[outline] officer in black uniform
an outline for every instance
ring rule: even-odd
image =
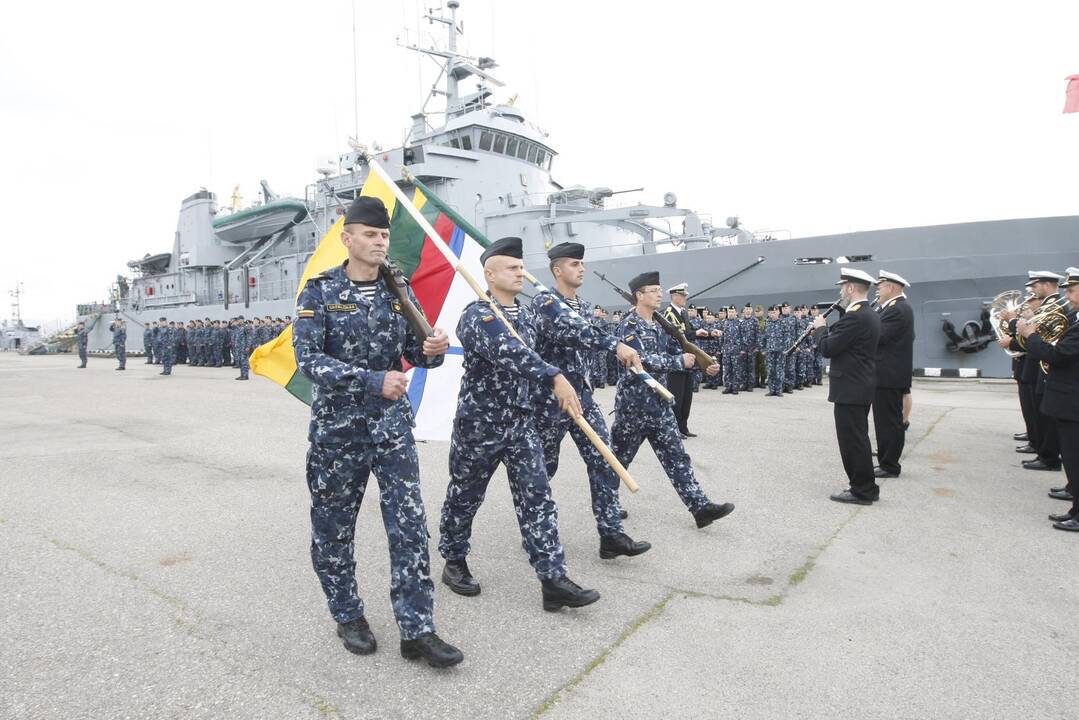
[[[1071,500],[1072,504],[1068,512],[1049,516],[1054,528],[1079,533],[1079,319],[1076,308],[1079,308],[1079,267],[1069,267],[1063,280],[1070,306],[1068,314],[1068,328],[1053,346],[1045,342],[1035,332],[1035,325],[1021,320],[1018,325],[1018,332],[1025,340],[1028,362],[1045,362],[1049,365],[1045,392],[1039,409],[1042,414],[1053,418],[1058,439],[1063,467],[1067,478],[1067,487],[1049,492],[1052,497]]]
[[[674,411],[680,433],[683,438],[696,437],[688,428],[688,419],[693,401],[692,384],[693,369],[668,371],[667,387],[675,397]],[[692,323],[686,308],[688,297],[688,283],[680,283],[668,289],[671,300],[670,304],[663,312],[664,318],[680,329],[688,338],[694,335]]]
[[[880,269],[878,276],[880,334],[876,351],[876,388],[872,406],[874,426],[877,442],[879,466],[873,471],[877,478],[899,477],[901,470],[900,460],[905,444],[905,432],[903,424],[903,397],[911,388],[913,364],[914,320],[913,311],[904,292],[910,285],[902,276]]]
[[[847,302],[846,311],[830,330],[823,315],[812,320],[822,356],[831,359],[829,374],[829,401],[833,403],[837,438],[843,465],[849,480],[849,489],[829,496],[836,502],[870,505],[879,499],[879,489],[874,478],[871,446],[868,433],[868,413],[874,397],[876,386],[875,356],[880,332],[880,317],[869,308],[868,291],[875,282],[873,277],[863,271],[851,268],[842,268],[840,282],[842,298]]]

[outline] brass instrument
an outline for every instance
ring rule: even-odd
[[[998,294],[991,303],[989,312],[991,326],[998,340],[1004,335],[1011,335],[1008,321],[999,316],[1006,311],[1019,316],[1033,295],[1026,295],[1020,290],[1010,290]],[[1010,349],[1005,349],[1006,354],[1012,357],[1019,357],[1026,354],[1022,351],[1014,351]]]
[[[1054,346],[1067,330],[1069,326],[1068,313],[1068,303],[1057,295],[1044,300],[1041,305],[1026,323],[1035,325],[1035,331],[1044,342]],[[1040,361],[1040,367],[1043,372],[1048,373],[1049,365],[1044,361]],[[1025,348],[1026,340],[1020,335],[1018,339],[1020,346]]]

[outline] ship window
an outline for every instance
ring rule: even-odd
[[[493,137],[491,132],[483,131],[480,136],[479,149],[487,151],[491,150]]]
[[[507,139],[505,135],[500,134],[496,136],[493,149],[495,153],[503,154],[505,153],[506,141]]]
[[[519,145],[516,155],[519,159],[525,159],[530,144],[522,140]]]
[[[512,157],[516,155],[517,149],[519,143],[518,139],[511,137],[508,141],[506,148],[506,154]]]
[[[794,259],[795,265],[810,265],[829,264],[833,262],[832,257],[803,257]]]
[[[457,138],[451,138],[449,144],[451,147],[455,148],[459,148],[459,142]]]
[[[472,149],[471,137],[468,135],[466,135],[461,138],[461,145],[462,149],[468,150]]]
[[[536,161],[539,166],[543,167],[545,162],[546,156],[546,152],[542,149],[538,149]]]
[[[531,163],[535,163],[537,158],[537,146],[530,144],[528,148],[527,161]]]

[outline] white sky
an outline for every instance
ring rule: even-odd
[[[465,51],[497,58],[495,75],[507,83],[496,99],[519,94],[517,105],[546,130],[559,153],[552,175],[559,183],[647,189],[631,198],[658,203],[664,191],[676,191],[681,205],[712,214],[717,222],[737,213],[749,229],[786,229],[795,235],[1077,212],[1079,115],[1062,115],[1066,75],[1079,72],[1079,3],[921,1],[880,2],[622,2],[462,0]],[[24,283],[23,316],[30,323],[73,319],[75,303],[105,298],[108,285],[133,257],[170,250],[179,202],[205,185],[226,204],[236,182],[249,202],[264,177],[278,193],[302,195],[319,157],[338,155],[354,129],[351,6],[347,0],[314,0],[292,4],[259,2],[40,2],[5,3],[0,13],[0,191],[7,221],[0,240],[0,292]],[[394,45],[432,0],[356,0],[361,75],[360,140],[398,146],[435,73],[434,64]],[[442,26],[420,28],[444,38]]]

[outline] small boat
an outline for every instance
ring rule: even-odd
[[[271,236],[293,223],[297,216],[306,217],[308,208],[303,201],[295,199],[280,199],[225,215],[220,215],[213,220],[213,229],[215,234],[221,241],[232,244],[249,244]]]

